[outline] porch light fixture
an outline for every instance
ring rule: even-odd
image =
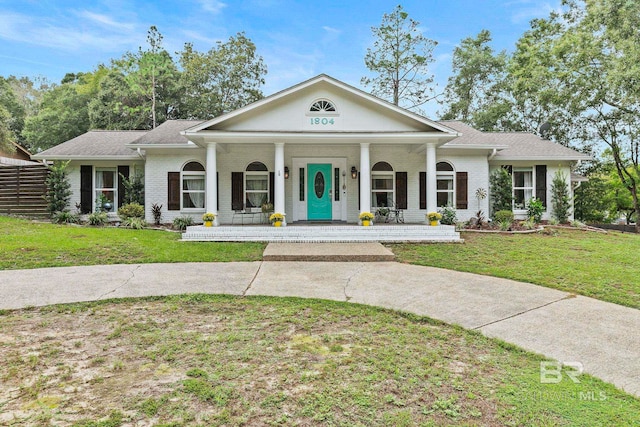
[[[285,165],[284,172],[284,178],[287,179],[289,178],[289,168],[286,166]]]
[[[352,179],[357,179],[358,173],[358,172],[355,166],[352,166],[351,171],[351,175]]]

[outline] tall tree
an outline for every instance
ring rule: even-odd
[[[445,110],[441,117],[446,120],[456,119],[461,120],[473,126],[478,127],[476,117],[486,111],[488,107],[499,101],[505,85],[507,61],[508,57],[504,51],[495,54],[490,44],[492,39],[489,30],[483,30],[474,38],[470,37],[465,39],[454,49],[452,64],[452,74],[445,89],[443,102]]]
[[[382,24],[378,27],[372,27],[372,32],[375,38],[373,48],[368,48],[364,60],[366,66],[376,77],[364,77],[360,80],[363,85],[371,88],[372,94],[407,108],[417,108],[434,98],[433,75],[429,73],[429,64],[433,62],[433,50],[437,43],[423,35],[418,22],[410,18],[399,4],[391,13],[383,15]]]
[[[241,32],[234,37],[230,37],[226,43],[220,42],[206,53],[195,51],[191,43],[186,43],[179,60],[183,70],[181,77],[181,89],[183,96],[181,106],[181,116],[185,118],[209,119],[244,106],[262,98],[261,86],[265,83],[264,77],[267,73],[267,69],[261,56],[257,54],[255,44]]]
[[[78,85],[74,83],[66,83],[54,87],[44,94],[38,113],[34,116],[27,118],[22,134],[28,146],[32,152],[38,152],[56,145],[73,138],[89,130],[89,120],[87,106],[90,96],[78,92]]]
[[[25,111],[18,101],[10,84],[9,80],[0,77],[0,149],[6,152],[13,152],[14,148],[11,142],[16,142],[19,135],[24,125]]]

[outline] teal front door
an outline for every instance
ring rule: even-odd
[[[331,178],[332,164],[308,164],[307,169],[307,193],[308,197],[307,208],[307,220],[332,220],[332,193]]]

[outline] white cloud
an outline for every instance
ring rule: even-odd
[[[104,27],[125,31],[134,31],[135,25],[131,23],[127,23],[119,22],[112,18],[106,15],[102,14],[95,13],[85,10],[75,12],[77,16],[81,18],[98,24]]]
[[[543,18],[548,17],[551,12],[554,11],[559,12],[561,9],[561,5],[556,0],[555,5],[548,1],[530,0],[517,0],[504,3],[506,4],[504,5],[512,10],[511,17],[511,21],[516,24],[518,24],[529,21],[536,18]]]
[[[327,26],[323,26],[322,28],[328,33],[338,35],[342,33],[342,31],[338,29]]]
[[[209,12],[213,14],[217,14],[221,13],[224,8],[227,7],[227,4],[218,0],[199,0],[199,2],[201,6],[204,11]]]
[[[110,30],[105,31],[94,26],[78,24],[77,19],[69,19],[53,24],[50,18],[18,14],[0,14],[0,39],[4,39],[19,42],[72,52],[76,52],[87,48],[111,51],[121,51],[123,47],[129,47],[138,37],[132,33],[135,25],[131,24],[119,24],[109,18],[95,14],[93,21],[101,18],[107,26],[112,21],[118,29],[117,31]]]

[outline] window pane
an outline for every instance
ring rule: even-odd
[[[205,181],[203,176],[183,176],[183,190],[192,190],[190,191],[197,190],[204,190]]]
[[[204,208],[204,204],[205,194],[202,192],[183,192],[183,208]]]
[[[246,188],[248,191],[255,190],[262,190],[266,191],[268,188],[268,180],[266,175],[246,175]]]
[[[532,187],[532,171],[513,171],[514,187]]]
[[[438,178],[437,181],[437,189],[440,190],[453,190],[453,181],[452,177],[446,177],[442,178]]]
[[[102,170],[96,172],[96,188],[115,188],[115,171],[106,171]]]
[[[373,192],[372,195],[372,207],[388,207],[392,205],[393,197],[393,192]]]
[[[393,189],[393,177],[388,175],[387,176],[373,175],[372,178],[372,190],[389,190]]]
[[[257,193],[246,193],[246,208],[255,208],[260,207],[268,201],[268,197],[267,193],[263,192]]]
[[[437,206],[439,207],[448,206],[452,206],[453,204],[453,193],[451,192],[438,192],[437,195]]]

